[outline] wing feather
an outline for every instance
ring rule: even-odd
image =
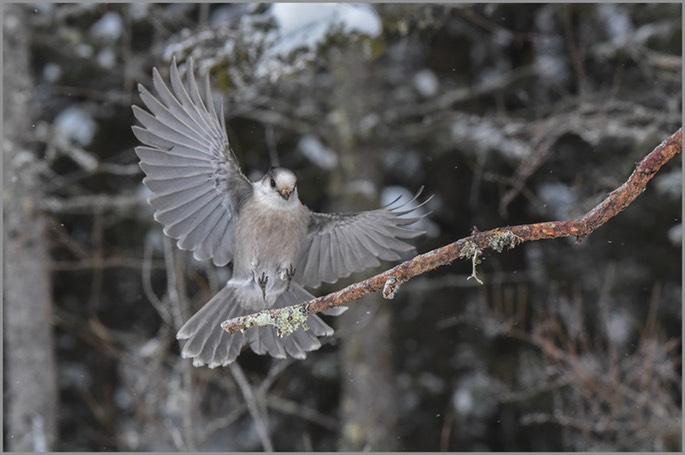
[[[332,283],[355,272],[380,264],[379,259],[388,260],[398,260],[402,257],[398,254],[408,252],[415,248],[405,240],[414,238],[424,233],[406,226],[427,215],[405,217],[427,202],[408,208],[406,207],[415,202],[420,192],[413,199],[397,205],[399,198],[385,207],[374,210],[349,214],[335,214],[311,213],[307,236],[298,260],[295,279],[304,286],[318,286],[323,282]]]
[[[183,167],[188,166],[206,166],[208,170],[212,168],[206,159],[198,159],[193,157],[189,157],[178,154],[173,154],[174,150],[171,150],[164,154],[160,154],[158,150],[153,148],[140,146],[137,151],[142,160],[145,165],[152,166],[158,165]],[[174,155],[171,157],[167,156],[169,155]]]
[[[224,226],[228,222],[227,219],[229,216],[228,212],[224,211],[218,211],[220,217],[212,227],[208,229],[206,238],[198,243],[194,253],[195,257],[199,260],[206,260],[212,258],[212,252],[209,246],[219,244],[224,233],[219,229],[217,229],[217,226]]]
[[[319,253],[320,245],[320,240],[321,240],[319,236],[311,236],[308,244],[308,248],[302,250],[306,253],[306,259],[302,265],[295,267],[301,269],[303,268],[302,273],[303,276],[309,276],[316,275],[318,272]],[[300,272],[296,269],[296,275]]]
[[[178,202],[172,202],[165,208],[157,211],[155,215],[157,220],[165,224],[174,224],[179,221],[189,217],[203,207],[211,203],[217,205],[219,204],[212,192],[202,192],[198,191],[192,194],[192,198],[187,196],[187,200],[183,201],[177,198]]]
[[[203,165],[201,166],[186,166],[164,165],[156,165],[152,166],[142,162],[140,166],[146,173],[155,173],[160,180],[165,180],[181,178],[187,176],[205,176],[208,180],[212,170],[208,167]]]
[[[332,275],[332,269],[330,261],[330,252],[329,250],[330,246],[329,233],[323,233],[320,239],[319,255],[318,262],[318,272],[320,276],[324,277],[325,280]]]
[[[190,136],[196,134],[198,126],[190,125],[186,118],[182,115],[175,114],[167,107],[150,93],[145,87],[139,86],[140,97],[153,115],[161,121],[178,131]]]
[[[159,178],[154,174],[143,179],[143,182],[153,194],[149,201],[151,204],[155,196],[162,195],[166,195],[174,193],[179,193],[183,191],[195,191],[195,188],[203,186],[206,183],[207,177],[200,175],[183,176],[183,177],[172,179],[165,179]]]
[[[202,138],[197,136],[196,132],[190,131],[180,131],[170,126],[137,106],[132,106],[135,117],[150,131],[155,131],[156,136],[167,141],[172,144],[184,145],[192,149],[202,152],[209,148],[208,142]]]
[[[381,264],[375,255],[369,253],[369,251],[365,249],[363,243],[359,237],[362,234],[353,229],[344,230],[340,228],[339,233],[346,237],[346,244],[356,257],[362,266],[361,270],[356,271],[360,271],[370,267],[375,267]]]
[[[170,87],[165,83],[158,70],[154,67],[152,77],[155,94],[139,85],[140,96],[147,110],[133,105],[133,114],[140,123],[131,129],[142,145],[135,148],[140,161],[140,166],[146,175],[143,181],[152,194],[148,201],[155,210],[155,219],[164,225],[164,233],[177,240],[178,248],[193,251],[196,259],[212,259],[216,265],[225,265],[233,259],[232,235],[236,218],[244,202],[252,194],[252,184],[243,174],[228,141],[223,115],[219,116],[213,103],[208,74],[205,78],[203,99],[194,75],[192,59],[188,66],[186,85],[182,81],[174,58],[169,71]]]
[[[181,240],[179,242],[180,247],[186,250],[196,250],[207,238],[212,232],[224,215],[223,210],[214,210],[203,222],[198,224],[195,228],[190,230],[186,236]]]
[[[182,191],[153,197],[153,205],[157,204],[164,207],[163,211],[167,211],[192,201],[195,201],[206,195],[213,196],[213,188],[197,188],[197,192],[187,191]]]
[[[342,248],[341,242],[341,238],[337,230],[331,230],[331,257],[337,257],[341,261],[341,265],[344,270],[348,270],[352,271],[357,269],[356,264],[351,259],[350,254],[346,248]]]
[[[191,208],[182,207],[173,211],[164,213],[157,213],[155,218],[166,225],[164,232],[173,238],[183,237],[182,241],[188,233],[196,227],[200,223],[204,222],[211,212],[219,207],[220,201],[213,200],[207,202],[203,205],[199,205]]]

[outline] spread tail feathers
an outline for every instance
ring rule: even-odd
[[[282,338],[277,336],[275,327],[260,327],[248,329],[243,333],[228,334],[219,325],[225,320],[248,314],[255,311],[243,308],[239,303],[236,294],[246,295],[230,282],[183,325],[177,334],[177,339],[187,339],[182,351],[182,358],[192,358],[194,367],[207,364],[210,368],[227,365],[236,359],[244,345],[249,344],[252,350],[259,354],[268,354],[277,358],[284,358],[288,355],[300,359],[305,358],[306,352],[318,349],[321,345],[317,336],[331,336],[334,330],[314,314],[308,317],[307,324],[310,329],[306,331],[301,328]],[[274,304],[275,308],[298,304],[314,297],[297,284],[293,282],[288,291],[282,293]],[[254,297],[261,299],[261,295]]]

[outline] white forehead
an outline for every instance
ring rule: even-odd
[[[283,187],[294,188],[296,184],[297,180],[295,175],[291,170],[281,168],[277,172],[275,176],[276,183],[278,187]]]

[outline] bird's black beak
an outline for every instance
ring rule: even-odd
[[[281,196],[286,200],[289,200],[289,198],[292,193],[292,191],[288,189],[282,189],[278,191]]]

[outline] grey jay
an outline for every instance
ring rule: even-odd
[[[215,108],[207,74],[204,83],[204,100],[200,93],[190,60],[184,87],[174,58],[170,66],[170,89],[163,81],[157,69],[153,69],[153,84],[156,96],[139,84],[140,96],[148,110],[133,105],[133,113],[142,126],[133,126],[133,133],[143,145],[134,148],[146,177],[142,180],[152,194],[147,200],[155,210],[154,218],[164,226],[164,233],[177,241],[179,249],[192,251],[197,260],[212,260],[217,267],[232,264],[232,274],[225,287],[184,324],[177,333],[177,338],[186,340],[181,353],[184,358],[192,358],[195,366],[224,366],[234,361],[246,344],[257,354],[268,354],[277,358],[304,358],[307,352],[320,348],[319,336],[330,336],[334,331],[316,315],[309,316],[307,323],[309,330],[300,329],[285,337],[278,337],[274,327],[251,328],[243,333],[229,334],[220,328],[221,321],[271,307],[282,307],[304,302],[314,297],[302,286],[318,286],[380,264],[378,259],[399,260],[399,253],[414,249],[402,239],[412,239],[423,232],[406,227],[419,217],[406,217],[415,209],[394,203],[376,210],[347,214],[314,213],[299,201],[296,174],[282,167],[271,167],[260,180],[252,182],[243,173],[228,141],[222,107]]]

